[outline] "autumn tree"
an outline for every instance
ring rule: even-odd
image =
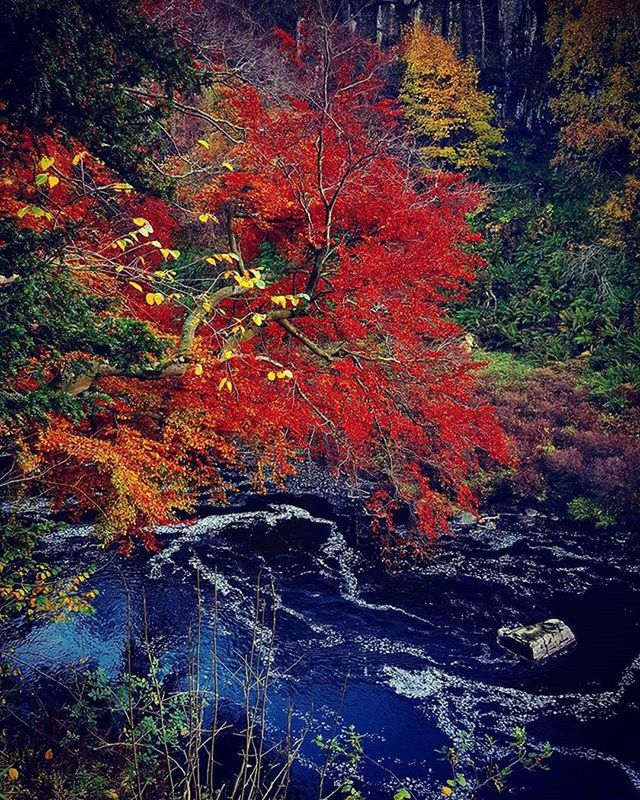
[[[640,57],[638,47],[639,8],[637,3],[627,0],[613,4],[598,0],[550,0],[546,37],[554,55],[552,76],[557,92],[551,106],[560,129],[557,163],[591,185],[590,196],[591,214],[600,230],[600,241],[606,247],[620,253],[625,269],[622,285],[624,290],[616,332],[618,336],[619,363],[630,387],[633,383],[628,374],[637,366],[640,316],[640,281],[636,262],[640,253],[640,116],[638,101],[640,94]]]
[[[560,126],[560,160],[586,170],[603,166],[610,186],[604,187],[597,212],[613,239],[621,242],[631,235],[635,242],[634,251],[637,255],[639,219],[637,209],[640,196],[640,112],[638,101],[640,90],[640,55],[638,45],[638,29],[640,25],[640,10],[633,0],[610,3],[603,0],[549,0],[549,18],[546,31],[547,42],[554,52],[552,76],[558,91],[552,105],[556,121]]]
[[[0,2],[3,23],[0,33],[0,170],[0,343],[4,352],[0,370],[0,436],[2,443],[0,486],[11,497],[22,496],[48,465],[29,461],[26,444],[64,420],[77,424],[91,419],[105,396],[89,392],[80,396],[69,391],[65,378],[94,354],[121,366],[133,367],[160,356],[163,345],[145,322],[117,309],[108,291],[96,288],[100,278],[100,249],[113,237],[132,192],[130,181],[144,185],[164,186],[150,160],[176,90],[195,87],[198,83],[188,55],[169,30],[156,28],[127,0],[107,4],[64,0],[46,4],[35,0],[26,3]],[[77,605],[72,591],[34,557],[38,528],[22,525],[19,517],[2,526],[0,541],[0,569],[3,573],[0,616],[7,608],[58,614]],[[166,99],[165,105],[152,109],[140,101],[134,92],[150,82]],[[88,487],[85,506],[100,504],[99,489]],[[124,174],[117,175],[98,157],[89,154],[89,147]],[[154,201],[150,197],[136,207],[141,210]],[[80,491],[64,483],[66,494]]]
[[[500,154],[504,137],[496,122],[492,96],[478,88],[479,73],[471,57],[463,60],[456,53],[455,42],[450,42],[417,22],[406,32],[401,46],[405,68],[401,89],[401,98],[410,129],[418,139],[420,156],[428,164],[442,165],[460,170],[471,170],[490,167]]]
[[[3,432],[15,451],[14,469],[25,487],[41,490],[69,515],[97,512],[101,534],[129,549],[135,537],[154,547],[153,526],[192,511],[203,489],[221,503],[232,489],[225,475],[243,469],[263,491],[268,479],[280,484],[307,452],[355,480],[370,479],[369,507],[389,553],[422,552],[425,538],[444,531],[451,511],[475,506],[469,485],[482,457],[506,459],[506,445],[491,408],[475,395],[475,372],[458,327],[446,317],[446,303],[463,295],[477,265],[467,246],[476,239],[465,219],[482,197],[473,185],[457,191],[463,178],[446,175],[426,187],[424,177],[408,175],[397,153],[401,144],[400,111],[385,95],[386,55],[336,25],[301,26],[296,42],[280,33],[280,57],[290,75],[286,92],[260,90],[232,76],[217,80],[217,107],[190,115],[198,123],[175,136],[164,126],[173,148],[156,165],[169,175],[182,163],[176,205],[138,192],[78,141],[10,132],[11,139],[28,138],[5,155],[5,223],[15,228],[23,258],[45,263],[52,288],[66,283],[77,307],[78,328],[64,332],[62,300],[51,314],[51,293],[29,295],[38,305],[29,353],[2,377],[2,388],[23,413],[5,416]],[[13,302],[25,278],[10,275],[13,260],[5,259],[5,315],[13,325]],[[135,93],[144,108],[165,107],[166,90],[144,82]],[[66,234],[54,250],[32,238],[60,231]],[[30,413],[30,405],[44,396],[39,418]],[[399,513],[409,514],[410,525],[398,529]],[[194,109],[178,97],[173,106]],[[19,324],[28,331],[26,310]]]

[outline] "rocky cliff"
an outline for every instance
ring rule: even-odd
[[[544,45],[543,29],[545,20],[544,0],[376,0],[370,1],[344,0],[339,5],[339,15],[364,34],[375,38],[383,47],[392,44],[398,39],[403,25],[420,19],[448,39],[455,39],[462,55],[473,55],[481,71],[484,86],[495,92],[500,115],[504,121],[516,122],[531,129],[539,128],[545,116],[545,80],[550,57]]]

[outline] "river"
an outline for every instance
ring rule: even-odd
[[[299,719],[313,718],[313,732],[326,732],[338,707],[344,720],[362,734],[368,759],[362,768],[368,798],[388,798],[400,780],[418,798],[430,798],[447,771],[434,752],[470,729],[501,736],[518,724],[525,725],[534,744],[549,740],[554,750],[549,772],[518,773],[510,780],[519,797],[594,800],[640,797],[640,540],[630,532],[590,532],[572,529],[536,513],[500,513],[468,526],[457,525],[452,535],[438,542],[426,564],[394,573],[380,568],[363,532],[325,501],[276,494],[224,512],[211,513],[190,526],[160,531],[166,545],[157,555],[137,554],[126,560],[96,549],[89,526],[75,526],[46,540],[47,557],[71,570],[89,562],[99,567],[92,584],[99,590],[95,615],[8,631],[17,656],[31,670],[63,671],[83,657],[115,674],[124,664],[128,592],[134,617],[139,617],[143,591],[149,608],[149,627],[166,663],[180,664],[195,611],[195,579],[198,574],[206,608],[217,586],[219,647],[223,658],[232,661],[248,642],[257,576],[274,581],[277,613],[272,685],[267,722],[268,736],[280,736],[290,701]],[[498,627],[550,618],[563,618],[576,633],[577,646],[569,653],[542,665],[526,662],[496,644]],[[231,680],[223,688],[231,705],[241,699]],[[310,765],[318,748],[309,741],[302,753]],[[300,773],[298,791],[304,796],[304,774]]]

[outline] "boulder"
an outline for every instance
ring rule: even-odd
[[[562,621],[558,619],[549,619],[542,622],[515,628],[499,628],[498,633],[498,643],[513,652],[526,658],[536,661],[542,660],[565,651],[575,643],[575,636],[569,627]]]

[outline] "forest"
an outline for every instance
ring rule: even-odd
[[[0,794],[0,800],[394,800],[493,797],[505,791],[524,798],[640,797],[640,756],[633,744],[640,700],[640,544],[637,533],[640,493],[640,7],[635,0],[95,0],[0,0]],[[524,658],[504,637],[546,636],[554,625],[571,637],[565,653]]]

